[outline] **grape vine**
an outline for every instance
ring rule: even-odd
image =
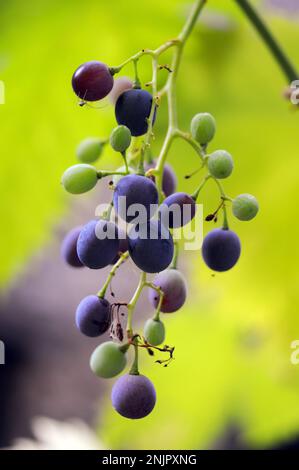
[[[220,180],[230,177],[234,166],[232,156],[225,150],[207,151],[216,131],[216,121],[210,113],[198,113],[192,119],[189,133],[179,128],[176,85],[185,45],[207,0],[196,0],[180,35],[155,49],[143,49],[117,66],[110,67],[98,61],[85,62],[75,71],[72,81],[73,90],[79,98],[81,106],[104,98],[108,96],[115,107],[115,114],[118,125],[112,132],[109,139],[89,138],[80,143],[76,154],[81,163],[68,168],[63,175],[62,184],[67,191],[73,194],[80,194],[92,189],[99,180],[107,177],[112,178],[113,199],[99,219],[90,221],[84,226],[73,229],[65,238],[62,245],[62,256],[68,264],[76,268],[85,266],[91,269],[99,269],[112,265],[105,283],[96,295],[89,295],[80,302],[76,312],[76,323],[79,330],[87,336],[98,337],[110,329],[112,341],[101,343],[92,354],[90,362],[91,369],[97,376],[107,378],[115,377],[125,369],[127,362],[127,352],[131,347],[134,351],[134,359],[129,373],[118,379],[112,390],[112,403],[117,412],[126,418],[137,419],[147,416],[155,406],[156,392],[150,380],[139,372],[139,350],[144,349],[153,357],[157,352],[165,356],[155,361],[166,368],[174,356],[174,347],[163,344],[165,340],[165,327],[160,315],[178,311],[184,304],[187,294],[186,281],[178,269],[179,243],[171,237],[173,229],[186,225],[195,217],[197,200],[207,182],[213,180],[219,193],[219,205],[213,213],[207,215],[206,220],[217,222],[221,210],[223,220],[221,226],[210,231],[203,240],[202,257],[207,266],[214,271],[221,272],[231,269],[240,258],[241,248],[239,237],[229,227],[227,206],[231,203],[233,216],[242,221],[249,221],[255,217],[259,209],[257,199],[249,194],[241,194],[234,198],[228,197]],[[182,139],[187,142],[199,157],[201,170],[205,170],[205,176],[192,194],[176,191],[177,180],[174,171],[166,162],[169,151],[176,139]],[[107,300],[107,291],[122,265],[129,259],[140,269],[140,279],[132,298],[127,302],[114,302],[114,292],[112,303]],[[248,2],[243,0],[235,0],[258,30],[289,79],[296,73],[292,66]],[[157,160],[152,157],[152,143],[156,116],[165,97],[168,105],[168,128]],[[146,287],[149,293],[149,301],[156,313],[147,321],[142,335],[134,330],[133,318],[140,295]],[[108,144],[122,156],[124,165],[116,170],[99,170],[92,165],[101,155],[104,148]],[[138,74],[141,58],[150,55],[152,63],[151,81],[143,88]],[[127,65],[133,65],[134,81],[124,77],[114,79]],[[158,72],[163,68],[169,73],[163,88],[158,89]],[[142,206],[144,219],[140,221],[129,209],[136,204]],[[159,62],[167,50],[172,50],[172,61],[170,65]],[[126,309],[127,322],[125,335],[121,322],[122,309]],[[125,233],[117,222],[121,219],[127,223]],[[126,199],[126,207],[121,206],[122,198]],[[152,273],[156,274],[152,281],[147,275]],[[116,218],[112,220],[113,208]],[[166,223],[164,217],[165,211],[167,215]]]

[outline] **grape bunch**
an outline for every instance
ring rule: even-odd
[[[102,378],[112,378],[123,372],[127,366],[129,350],[133,350],[133,359],[129,373],[118,378],[112,389],[112,405],[119,414],[129,419],[140,419],[152,412],[156,402],[156,393],[152,382],[139,372],[139,351],[146,350],[151,357],[157,354],[162,358],[155,361],[166,367],[173,358],[174,348],[165,344],[166,331],[161,316],[176,312],[183,307],[187,297],[187,287],[185,278],[178,268],[179,242],[173,239],[173,230],[189,224],[196,214],[196,203],[206,182],[213,179],[219,190],[219,205],[213,213],[207,215],[206,220],[218,222],[219,211],[223,213],[223,221],[220,227],[210,230],[202,242],[202,259],[211,270],[220,272],[230,270],[237,262],[241,252],[239,236],[228,227],[227,205],[231,203],[233,216],[242,221],[250,221],[258,212],[258,202],[251,194],[242,194],[232,199],[224,193],[221,181],[231,175],[234,166],[232,156],[225,150],[218,150],[208,153],[208,146],[216,133],[216,121],[210,113],[195,114],[190,125],[190,133],[179,130],[176,120],[174,96],[175,80],[183,48],[192,27],[187,25],[177,40],[169,41],[155,50],[144,49],[118,67],[110,67],[98,61],[85,62],[75,72],[72,79],[72,87],[82,106],[108,97],[113,105],[117,124],[109,138],[87,138],[80,143],[77,150],[77,157],[80,162],[67,169],[62,177],[62,184],[66,191],[73,194],[82,194],[94,188],[99,180],[108,178],[110,187],[113,192],[108,208],[100,217],[92,219],[83,226],[75,228],[67,234],[62,244],[61,253],[66,263],[75,268],[101,269],[110,266],[110,271],[106,281],[99,292],[87,296],[79,304],[76,311],[76,325],[80,332],[89,337],[98,337],[109,331],[111,340],[99,345],[91,355],[90,366],[94,374]],[[190,144],[200,159],[201,167],[207,173],[200,184],[193,193],[177,192],[177,178],[173,169],[166,161],[167,154],[175,138],[182,138]],[[140,280],[132,299],[128,301],[116,301],[114,293],[110,301],[107,292],[112,280],[118,273],[118,269],[129,259],[140,271]],[[153,157],[153,140],[155,121],[164,94],[168,97],[169,117],[169,128],[158,158]],[[133,316],[138,299],[144,288],[148,288],[148,300],[154,312],[153,316],[146,320],[142,334],[133,329]],[[138,75],[139,58],[150,54],[153,64],[152,93],[142,87]],[[116,170],[98,169],[95,165],[107,145],[120,154],[123,164]],[[159,57],[170,47],[175,50],[172,67],[159,66]],[[114,78],[128,63],[134,63],[134,80],[124,77]],[[157,90],[157,72],[166,68],[168,73],[164,89]],[[193,19],[200,13],[201,2],[197,2],[191,15]],[[142,220],[136,216],[136,207],[142,208]],[[123,328],[123,316],[127,317],[127,326]],[[152,281],[148,274],[154,274]]]

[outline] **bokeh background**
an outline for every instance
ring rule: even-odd
[[[79,435],[78,444],[84,446],[84,421],[101,446],[114,449],[140,449],[272,448],[296,444],[299,433],[299,366],[290,364],[291,342],[299,338],[298,211],[299,162],[298,157],[298,136],[299,116],[296,109],[282,98],[285,83],[283,75],[233,1],[211,0],[187,45],[178,83],[179,120],[182,128],[187,129],[194,113],[209,111],[217,118],[218,130],[211,149],[226,148],[235,158],[235,171],[224,187],[231,196],[246,192],[256,195],[262,208],[257,218],[249,224],[231,220],[231,226],[240,235],[243,247],[242,258],[234,270],[214,276],[203,264],[200,253],[186,254],[179,262],[189,281],[188,302],[183,309],[167,318],[167,338],[176,348],[175,361],[166,369],[160,367],[144,354],[142,370],[156,384],[158,401],[154,412],[141,423],[124,420],[113,411],[109,401],[111,383],[93,378],[88,365],[89,355],[97,343],[79,335],[74,325],[74,310],[81,298],[99,288],[108,272],[73,271],[63,265],[59,255],[60,241],[68,229],[91,218],[96,205],[110,199],[106,180],[88,195],[69,197],[61,188],[60,177],[66,167],[75,163],[75,147],[86,136],[107,136],[115,123],[113,109],[106,101],[96,109],[78,106],[70,85],[71,75],[78,64],[95,58],[114,66],[143,47],[155,47],[178,33],[186,17],[190,3],[174,0],[142,2],[135,0],[27,0],[8,0],[0,3],[0,78],[6,86],[6,103],[0,106],[1,165],[0,178],[1,220],[0,245],[1,249],[0,278],[1,288],[0,337],[6,344],[6,366],[0,366],[0,446],[12,446],[16,438],[36,436],[63,448],[70,446],[63,422],[72,418],[74,434]],[[299,7],[295,0],[254,1],[298,67]],[[198,159],[185,143],[176,142],[168,158],[179,174],[179,188],[192,192],[200,180],[200,174],[187,182],[183,176],[198,167]],[[139,275],[132,265],[120,273],[113,286],[118,296],[128,299]],[[203,190],[202,201],[206,215],[217,206],[217,193],[212,182]],[[158,150],[166,128],[166,103],[159,112],[154,148]],[[122,162],[108,148],[98,165],[111,169]],[[151,310],[144,297],[137,309],[140,326]],[[150,80],[149,62],[145,59],[141,74],[144,81]],[[39,426],[32,423],[38,415],[58,421],[44,420]],[[133,75],[130,66],[124,74]],[[205,232],[212,227],[206,222]]]

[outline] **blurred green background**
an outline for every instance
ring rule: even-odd
[[[253,193],[260,202],[260,215],[249,224],[231,220],[231,226],[240,235],[243,247],[241,260],[233,271],[213,277],[202,261],[199,253],[186,254],[189,283],[188,303],[181,311],[167,318],[167,341],[176,346],[175,361],[164,370],[144,356],[142,371],[154,381],[157,389],[158,401],[154,412],[142,422],[130,422],[117,416],[110,406],[109,395],[98,406],[103,410],[98,424],[99,434],[110,448],[176,449],[210,448],[230,426],[236,427],[247,445],[263,448],[289,438],[299,432],[299,367],[290,363],[290,342],[299,337],[298,206],[299,165],[297,143],[299,115],[283,98],[284,78],[255,33],[231,0],[208,0],[208,12],[197,26],[187,45],[178,83],[179,120],[182,129],[188,129],[191,118],[196,112],[209,111],[217,118],[218,131],[211,148],[225,148],[234,156],[236,170],[224,186],[230,196],[245,192]],[[157,46],[178,33],[187,14],[189,4],[175,0],[142,2],[135,0],[87,0],[83,3],[78,0],[9,0],[0,4],[0,78],[6,86],[6,104],[0,106],[1,163],[0,184],[2,229],[0,235],[1,256],[0,279],[3,291],[8,288],[16,275],[20,275],[32,255],[52,239],[54,226],[69,213],[71,200],[60,187],[60,177],[65,168],[75,162],[74,149],[81,139],[89,135],[108,135],[115,122],[112,108],[106,104],[102,109],[80,108],[70,86],[70,78],[77,65],[94,58],[115,66],[141,48]],[[298,47],[299,33],[298,22],[289,20],[261,6],[261,10],[293,60],[299,65]],[[179,174],[179,188],[193,191],[201,176],[186,182],[183,177],[199,165],[196,156],[184,143],[176,142],[168,158]],[[217,203],[217,191],[211,182],[201,195],[205,213],[211,212]],[[166,109],[164,103],[157,119],[155,149],[159,148],[166,126]],[[108,149],[101,161],[104,169],[120,163]],[[145,58],[142,79],[150,80],[149,62]],[[130,67],[123,72],[129,76],[132,72]],[[205,231],[212,227],[207,222]]]

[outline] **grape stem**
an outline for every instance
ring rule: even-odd
[[[289,83],[299,78],[298,72],[296,70],[294,66],[270,31],[254,7],[250,5],[249,0],[235,0],[238,5],[251,23],[255,28],[270,51],[279,66],[286,77]]]
[[[125,176],[126,175],[129,173],[129,168],[128,171],[124,171],[106,170],[99,170],[97,171],[97,175],[98,179],[100,179],[108,176],[119,175]],[[125,161],[126,164],[126,159],[124,159]],[[127,163],[126,166],[127,168]]]
[[[97,294],[98,297],[100,298],[104,298],[107,290],[117,270],[129,256],[129,252],[128,251],[124,253],[121,253],[119,259],[114,265],[110,271],[110,272],[105,283],[102,288]]]
[[[169,267],[169,269],[177,269],[177,265],[179,250],[179,244],[177,240],[175,240],[174,243],[174,252],[172,261]]]
[[[150,288],[156,291],[159,295],[159,302],[157,308],[157,309],[153,318],[154,320],[159,321],[159,317],[162,304],[164,297],[165,294],[164,293],[162,289],[158,286],[151,282],[147,282],[146,281],[145,286]]]
[[[127,335],[129,339],[132,338],[133,334],[133,329],[132,324],[133,314],[138,300],[144,287],[146,284],[146,274],[145,272],[141,272],[140,279],[137,287],[133,295],[133,296],[127,306],[128,310],[127,327]]]

